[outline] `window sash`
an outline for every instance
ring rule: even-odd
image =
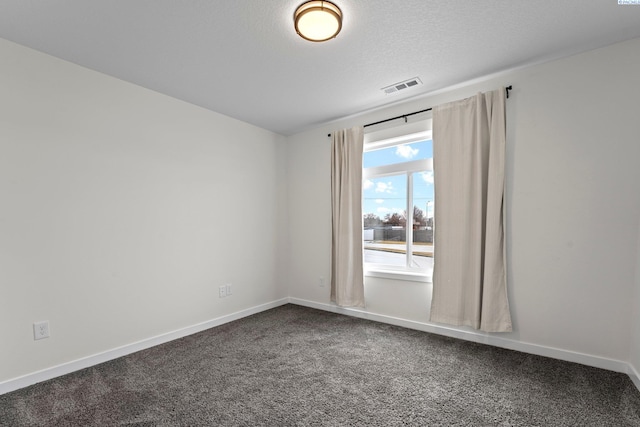
[[[380,177],[405,173],[429,172],[433,170],[433,159],[424,159],[404,162],[372,167],[363,169],[363,179]]]
[[[425,172],[429,172],[433,170],[433,159],[422,159],[420,160],[403,162],[363,169],[363,179],[373,179],[392,175],[396,176],[400,175],[404,175],[407,183],[406,188],[406,208],[405,239],[406,255],[404,268],[392,265],[375,263],[365,263],[367,267],[376,269],[381,268],[387,270],[397,270],[400,272],[422,272],[426,269],[412,267],[414,242],[413,229],[413,217],[414,201],[413,199],[414,187],[413,183],[414,173]]]

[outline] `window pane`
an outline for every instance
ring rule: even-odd
[[[407,174],[402,174],[375,178],[364,181],[363,188],[363,211],[364,263],[371,263],[398,266],[406,266],[406,214]]]
[[[411,267],[418,268],[431,268],[433,263],[433,226],[434,198],[433,173],[432,171],[413,173],[413,256],[411,262]]]
[[[427,159],[432,157],[432,140],[423,141],[399,145],[387,148],[364,152],[363,157],[363,167],[366,168],[392,164],[423,159]]]

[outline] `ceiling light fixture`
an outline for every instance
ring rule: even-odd
[[[294,15],[294,23],[296,32],[304,39],[315,42],[321,42],[326,41],[337,36],[341,29],[342,25],[342,13],[339,7],[328,1],[307,1],[297,8]]]

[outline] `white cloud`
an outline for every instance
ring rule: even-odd
[[[363,183],[363,188],[366,190],[372,188],[374,184],[372,180],[366,179]]]
[[[393,187],[392,182],[386,182],[388,183],[381,182],[377,182],[376,185],[375,192],[378,193],[389,193],[389,194],[393,192]]]
[[[418,154],[419,150],[420,149],[410,147],[409,145],[401,144],[403,145],[399,145],[396,149],[396,153],[395,154],[401,157],[408,159],[410,159],[414,157]]]
[[[420,174],[425,182],[431,184],[435,183],[434,182],[434,178],[433,171],[429,171],[425,172],[421,172],[421,174]]]

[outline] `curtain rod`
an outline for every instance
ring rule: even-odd
[[[431,111],[433,108],[428,108],[422,110],[390,118],[371,123],[363,125],[363,127],[367,127],[376,125],[395,120],[402,118],[404,118],[406,124],[407,117],[411,116],[425,112]],[[509,91],[512,90],[512,85],[508,85],[510,86],[505,87],[506,94],[506,98],[509,99]],[[331,137],[331,133],[329,133],[327,137]]]

